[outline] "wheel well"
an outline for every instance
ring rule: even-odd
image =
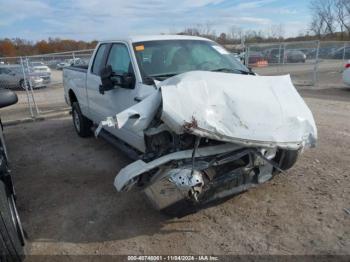
[[[71,90],[69,90],[69,100],[71,105],[74,103],[72,102],[77,102],[78,101],[76,96],[74,92]]]

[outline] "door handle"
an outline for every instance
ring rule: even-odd
[[[134,97],[134,101],[139,102],[143,101],[142,100],[142,98],[140,97]]]

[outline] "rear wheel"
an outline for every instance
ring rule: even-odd
[[[2,180],[0,180],[0,261],[22,261],[24,256],[24,238],[20,220],[19,219],[13,195]]]
[[[86,137],[91,136],[92,132],[91,131],[92,122],[81,113],[80,107],[78,102],[73,102],[72,107],[72,113],[73,123],[76,131],[78,135],[82,137]]]

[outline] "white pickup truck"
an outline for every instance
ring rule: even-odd
[[[198,37],[157,35],[159,36],[142,36],[102,42],[98,44],[88,67],[68,67],[63,69],[63,78],[66,102],[72,106],[73,123],[78,134],[82,137],[90,135],[95,127],[95,134],[109,140],[129,154],[135,161],[122,169],[116,176],[114,184],[118,191],[125,191],[135,188],[144,191],[156,208],[166,211],[196,210],[198,206],[245,191],[251,187],[269,180],[276,174],[292,167],[304,148],[315,146],[317,138],[317,129],[311,112],[294,87],[289,76],[257,76],[243,65],[221,46],[210,40]],[[185,205],[191,209],[184,209]]]

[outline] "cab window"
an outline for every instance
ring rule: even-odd
[[[129,53],[127,47],[123,44],[119,44],[117,43],[112,45],[107,61],[107,65],[111,65],[113,72],[117,74],[133,73],[133,70],[131,61]]]

